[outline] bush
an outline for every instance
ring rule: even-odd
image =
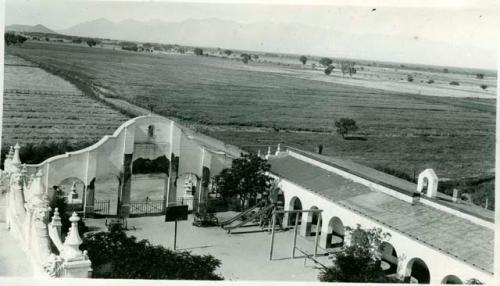
[[[481,89],[485,90],[489,87],[485,84],[482,84],[480,85]]]
[[[452,81],[448,84],[455,86],[459,86],[460,85],[459,82],[456,81]]]
[[[324,72],[326,75],[330,75],[333,70],[334,70],[334,66],[332,65],[328,66],[324,71]]]
[[[483,79],[484,78],[484,74],[482,73],[477,73],[476,76],[477,79]]]
[[[127,236],[120,228],[113,229],[109,232],[99,232],[87,233],[84,237],[84,242],[81,247],[87,250],[89,257],[92,262],[93,278],[136,279],[173,279],[196,280],[222,280],[222,277],[213,272],[222,264],[219,260],[210,255],[193,255],[186,251],[176,252],[161,246],[152,245],[148,240],[138,240],[133,236]]]
[[[333,61],[332,59],[324,57],[325,58],[321,58],[319,62],[322,65],[326,67],[330,66],[331,64],[332,66]]]
[[[434,80],[432,79],[430,79],[426,82],[429,84],[435,83],[434,82]]]
[[[413,76],[411,75],[407,75],[407,81],[409,82],[413,82],[414,80]]]
[[[194,52],[194,54],[198,56],[203,55],[203,50],[200,48],[195,48],[193,52]]]

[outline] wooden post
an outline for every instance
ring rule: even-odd
[[[298,230],[298,221],[299,213],[301,212],[296,212],[295,215],[294,233],[293,245],[292,254],[292,259],[296,258],[295,257],[296,245]]]
[[[319,213],[318,218],[316,230],[315,244],[314,253],[314,257],[318,256],[317,255],[317,251],[319,238],[320,233],[319,235],[321,224],[322,219],[321,212],[316,212]]]
[[[269,259],[272,260],[273,252],[274,238],[275,232],[274,230],[275,226],[276,214],[277,213],[273,212],[272,223],[271,237],[270,246],[270,250]]]
[[[176,249],[177,233],[177,220],[175,220],[174,233],[174,252]]]

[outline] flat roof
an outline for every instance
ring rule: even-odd
[[[421,203],[412,204],[378,191],[372,190],[368,186],[355,182],[335,173],[301,160],[285,153],[282,155],[270,157],[271,173],[277,175],[327,199],[412,238],[469,264],[488,272],[493,273],[494,248],[494,231],[488,228],[451,214]],[[387,176],[391,176],[367,167],[360,168],[361,165],[332,158],[328,158],[333,162],[340,164],[346,163],[343,167],[352,167],[354,171],[365,172],[365,175]],[[404,180],[388,178],[400,186],[404,188]],[[415,184],[407,182],[408,186],[414,185],[416,190]]]

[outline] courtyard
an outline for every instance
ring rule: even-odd
[[[197,227],[192,225],[194,215],[189,215],[188,221],[178,221],[177,250],[186,251],[200,255],[209,254],[220,260],[222,264],[218,271],[226,280],[309,281],[317,281],[320,266],[310,259],[306,260],[300,250],[312,255],[314,251],[314,237],[305,238],[297,235],[297,244],[296,259],[291,259],[294,231],[292,230],[275,232],[273,260],[269,260],[271,234],[267,232],[254,232],[259,227],[247,227],[236,230],[229,235],[225,230],[219,227]],[[168,248],[173,248],[174,242],[174,222],[164,222],[164,216],[149,217],[129,218],[127,222],[128,226],[127,234],[135,236],[139,239],[146,239],[155,245],[161,245]],[[106,230],[105,219],[86,219],[85,223],[92,230]],[[318,247],[318,256],[316,260],[327,267],[332,264],[322,249]],[[231,212],[218,214],[219,220],[226,220],[237,213]]]

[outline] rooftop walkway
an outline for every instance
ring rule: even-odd
[[[367,186],[347,179],[337,174],[288,155],[282,155],[268,159],[271,166],[271,172],[340,205],[410,237],[486,271],[492,273],[494,256],[494,230],[476,224],[470,221],[421,203],[411,204],[384,193],[372,190]],[[392,189],[401,188],[403,192],[409,192],[412,186],[416,191],[416,185],[358,164],[332,159],[331,160],[351,173],[358,173],[361,177],[374,176],[372,181],[377,180],[389,187],[391,182],[395,184]]]

